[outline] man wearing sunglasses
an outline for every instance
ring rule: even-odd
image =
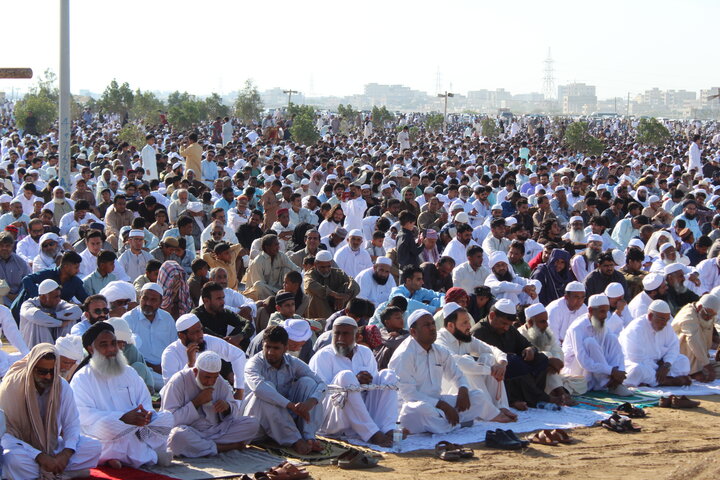
[[[106,298],[102,295],[97,294],[87,297],[82,307],[83,313],[81,321],[77,323],[72,327],[71,334],[76,335],[81,335],[91,327],[94,324],[101,321],[106,321],[109,317],[109,310]]]

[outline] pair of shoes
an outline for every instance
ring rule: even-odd
[[[490,430],[486,432],[485,443],[488,447],[507,450],[517,450],[528,446],[530,442],[519,439],[515,433],[511,430],[496,429],[495,431]]]
[[[642,418],[646,417],[646,412],[642,408],[634,406],[628,402],[625,403],[616,408],[614,411],[620,415],[625,415],[631,418]]]
[[[471,448],[466,448],[461,445],[455,444],[446,441],[442,441],[435,445],[435,456],[441,460],[450,461],[455,461],[464,458],[470,458],[474,457],[474,452]]]
[[[681,409],[692,408],[698,408],[701,402],[692,400],[687,397],[688,396],[683,395],[681,396],[671,395],[668,397],[662,397],[659,401],[659,406],[665,408]]]
[[[366,469],[375,467],[379,462],[379,457],[367,455],[361,451],[357,450],[348,450],[333,461],[333,463],[342,469]]]
[[[554,430],[544,429],[527,438],[532,443],[551,446],[556,446],[561,443],[566,444],[574,443],[574,441],[564,429],[552,429]]]
[[[630,418],[614,413],[608,418],[595,423],[607,429],[619,433],[631,433],[640,432],[641,428],[634,425],[630,419]]]

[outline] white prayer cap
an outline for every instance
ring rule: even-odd
[[[428,186],[429,187],[425,187],[425,189],[423,191],[424,194],[434,194],[435,192],[435,191],[432,187]]]
[[[542,303],[536,303],[529,306],[524,310],[526,319],[529,319],[547,311]]]
[[[407,320],[408,328],[410,328],[421,318],[426,315],[433,317],[431,313],[427,310],[421,308],[414,311],[409,315]]]
[[[662,253],[666,251],[666,250],[670,248],[674,248],[674,245],[670,242],[666,242],[660,247],[659,252]]]
[[[446,318],[452,314],[452,313],[461,308],[462,308],[460,305],[455,302],[449,302],[444,305],[442,309],[443,317]]]
[[[563,186],[559,186],[554,189],[555,193],[562,191],[562,192],[566,192],[566,188]]]
[[[40,238],[38,244],[42,247],[43,243],[49,240],[53,241],[57,243],[59,242],[59,238],[55,233],[50,232],[43,234]]]
[[[308,340],[312,334],[309,322],[304,319],[291,318],[285,320],[282,327],[287,331],[289,339],[295,342],[304,342]]]
[[[341,316],[334,320],[333,325],[333,326],[342,325],[348,325],[357,328],[358,326],[356,320],[351,317],[347,316]]]
[[[566,293],[571,292],[580,292],[585,293],[586,291],[584,284],[578,281],[571,281],[566,285],[565,290]]]
[[[39,284],[38,291],[39,295],[44,295],[49,293],[55,290],[60,288],[59,284],[55,281],[51,279],[46,279]]]
[[[573,224],[571,223],[579,222],[584,223],[584,221],[582,217],[580,216],[572,216],[570,219],[570,223]]]
[[[329,262],[333,260],[333,256],[332,255],[329,251],[325,250],[320,250],[316,255],[315,260],[321,262]]]
[[[720,312],[720,297],[710,294],[704,294],[699,301],[699,302],[704,308],[712,310],[716,312]]]
[[[201,371],[209,373],[219,373],[221,369],[222,365],[222,359],[216,352],[207,350],[199,354],[196,359],[195,364],[196,368]]]
[[[603,240],[601,236],[597,234],[591,234],[587,236],[587,242],[601,242],[601,244]]]
[[[660,202],[660,198],[656,195],[652,195],[648,198],[647,202],[651,204],[653,203]]]
[[[127,321],[119,317],[110,318],[107,322],[114,328],[116,339],[128,343],[134,343],[132,331]]]
[[[626,257],[624,252],[620,250],[616,249],[613,249],[612,252],[613,259],[615,264],[620,267],[624,266],[626,262]]]
[[[647,310],[658,313],[662,313],[669,314],[671,313],[670,309],[668,305],[665,301],[661,300],[655,300],[651,302]]]
[[[493,252],[490,256],[489,261],[489,265],[491,269],[498,263],[503,262],[509,265],[509,261],[508,257],[506,253],[500,250]]]
[[[187,206],[187,210],[194,213],[198,213],[202,211],[203,209],[202,203],[198,202],[189,202]]]
[[[359,229],[353,229],[348,233],[348,237],[363,237],[362,231]]]
[[[615,282],[611,282],[606,288],[604,292],[608,298],[615,298],[624,296],[624,289],[621,283]]]
[[[457,222],[466,224],[469,223],[469,217],[467,213],[463,211],[458,213],[454,216],[454,220],[457,224]]]
[[[306,178],[305,178],[301,180],[300,184],[303,185],[308,185],[310,184],[310,180]]]
[[[386,189],[391,188],[391,185],[387,184],[382,184],[380,187],[380,191],[382,191]]]
[[[628,247],[636,247],[642,249],[640,250],[644,250],[645,246],[644,242],[641,240],[637,238],[632,238],[628,244]]]
[[[327,180],[337,180],[338,176],[334,174],[330,174],[327,176]]]
[[[370,190],[371,186],[367,184],[363,184],[360,186],[361,190]]]
[[[658,273],[652,272],[643,278],[642,282],[644,290],[648,291],[652,291],[657,289],[663,284],[664,280],[664,276]]]
[[[535,173],[531,173],[528,178],[530,179],[534,178],[538,178],[538,175]]]
[[[10,195],[6,194],[2,194],[1,196],[0,194],[0,203],[8,203],[12,201],[12,197]]]
[[[510,315],[517,315],[517,309],[515,305],[511,300],[507,299],[500,299],[493,305],[496,309],[505,314]]]
[[[129,282],[117,280],[119,281],[113,281],[109,283],[97,293],[104,296],[109,303],[126,299],[131,301],[135,301],[137,297],[137,293],[133,285]]]
[[[509,218],[505,218],[505,226],[508,227],[512,226],[516,224],[517,224],[517,219],[514,217],[507,217]]]
[[[500,204],[494,204],[493,206],[492,204],[491,210],[502,210],[502,205]]]
[[[588,307],[594,307],[609,306],[609,301],[607,296],[603,294],[596,294],[591,296],[590,297],[588,303]]]
[[[145,284],[144,284],[142,288],[141,287],[141,292],[143,292],[147,290],[152,290],[158,293],[162,296],[164,292],[163,291],[163,287],[158,284],[153,282],[149,282]]]
[[[84,354],[81,336],[69,334],[56,339],[55,346],[59,355],[79,362],[84,358]]]
[[[675,262],[665,266],[663,270],[663,274],[666,276],[676,272],[681,271],[685,272],[685,266],[678,262]]]
[[[52,193],[55,193],[57,191],[61,191],[65,192],[65,190],[62,186],[58,185],[53,188]]]
[[[144,237],[144,233],[143,230],[131,230],[129,234],[130,239],[131,238],[136,237],[142,238]]]
[[[185,331],[200,322],[199,318],[194,314],[188,313],[179,317],[176,322],[176,330],[179,332]]]
[[[376,258],[375,264],[378,265],[380,264],[389,266],[392,265],[392,260],[388,257],[382,256],[380,256]]]
[[[177,162],[173,164],[172,169],[173,170],[177,169],[178,168],[182,167],[182,164],[179,162]]]
[[[464,209],[464,205],[462,201],[460,200],[455,200],[451,205],[450,210],[451,212],[455,210],[462,210]]]

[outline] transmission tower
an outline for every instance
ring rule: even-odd
[[[543,89],[543,93],[546,100],[554,99],[556,95],[555,86],[554,69],[553,64],[554,62],[551,56],[551,51],[548,47],[548,55],[544,62],[545,66],[544,68]]]

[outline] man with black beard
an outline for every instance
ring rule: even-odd
[[[304,280],[304,292],[310,296],[310,303],[306,314],[306,318],[327,318],[338,310],[342,309],[347,302],[359,294],[360,288],[357,282],[342,270],[332,267],[332,255],[327,251],[319,251],[315,259],[314,268],[305,273]]]
[[[392,262],[390,258],[386,257],[378,257],[375,261],[374,266],[363,271],[355,278],[360,288],[359,296],[369,300],[376,306],[386,301],[389,297],[391,290],[397,286],[394,278],[390,275]]]
[[[571,259],[570,266],[574,274],[577,281],[583,282],[585,279],[596,267],[597,262],[602,252],[602,237],[595,234],[590,234],[587,238],[587,244],[586,248]],[[583,239],[585,234],[583,233]]]
[[[673,263],[664,268],[665,277],[668,287],[665,300],[670,308],[670,314],[674,317],[681,308],[686,305],[697,301],[701,298],[686,286],[685,281],[685,267],[679,263]]]
[[[235,388],[234,398],[239,400],[243,399],[244,383],[244,371],[246,359],[245,353],[241,349],[222,339],[211,335],[204,336],[202,323],[195,314],[190,313],[181,316],[175,323],[178,339],[166,347],[162,355],[162,376],[166,384],[175,373],[185,368],[195,368],[195,361],[199,353],[207,350],[217,353],[223,361],[228,362],[232,368],[232,378]]]
[[[458,366],[465,376],[471,388],[479,390],[485,393],[487,397],[483,404],[483,408],[480,416],[483,420],[504,423],[517,421],[517,415],[510,411],[503,380],[507,366],[507,355],[499,349],[485,343],[471,335],[472,318],[468,312],[455,302],[449,302],[443,308],[444,328],[440,329],[435,343],[444,347],[449,350]],[[453,390],[444,393],[455,393]]]
[[[32,219],[28,224],[28,235],[17,243],[16,248],[16,253],[32,268],[34,259],[40,252],[40,245],[39,240],[45,232],[45,230],[41,219]]]

